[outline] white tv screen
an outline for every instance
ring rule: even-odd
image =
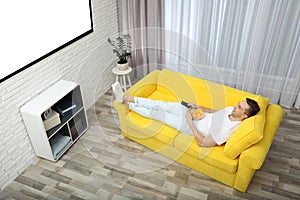
[[[91,4],[91,0],[4,0],[0,2],[0,24],[1,28],[0,35],[0,50],[1,54],[0,63],[0,82],[2,82],[23,70],[29,67],[50,55],[90,33],[93,32],[93,28]]]

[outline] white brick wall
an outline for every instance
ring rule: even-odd
[[[114,79],[111,70],[113,61],[116,59],[112,53],[106,38],[118,33],[117,10],[116,1],[112,0],[92,0],[94,32],[45,59],[0,84],[0,188],[2,189],[6,186],[21,173],[25,170],[27,166],[34,162],[36,157],[32,147],[20,114],[20,108],[22,105],[52,84],[60,79],[69,80],[80,83],[86,108],[91,107],[98,97],[100,97],[110,86]]]

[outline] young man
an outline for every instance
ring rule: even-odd
[[[119,103],[126,103],[130,109],[145,117],[157,120],[174,128],[183,133],[193,135],[200,147],[211,147],[216,145],[220,145],[226,142],[239,125],[241,121],[254,115],[259,112],[260,109],[257,102],[248,98],[245,100],[241,101],[235,106],[225,107],[224,109],[216,111],[205,108],[189,103],[190,109],[178,102],[169,102],[125,95],[118,82],[112,85],[114,95],[115,95]],[[204,117],[198,118],[193,114],[196,108],[204,110]]]

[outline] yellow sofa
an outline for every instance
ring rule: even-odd
[[[156,70],[150,73],[125,92],[126,94],[154,99],[178,102],[182,100],[190,102],[206,107],[214,109],[220,109],[226,106],[233,106],[247,97],[254,99],[259,103],[261,110],[257,115],[243,121],[226,144],[209,148],[202,148],[198,146],[193,136],[186,135],[179,132],[172,128],[157,121],[145,118],[130,110],[126,104],[120,104],[114,100],[114,105],[118,113],[122,134],[131,139],[161,154],[212,178],[219,181],[240,191],[245,192],[256,170],[262,166],[276,132],[283,116],[283,110],[280,106],[273,104],[269,105],[267,98],[232,88],[191,76],[166,69],[162,70]]]

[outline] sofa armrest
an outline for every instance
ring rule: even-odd
[[[126,91],[126,94],[133,95],[131,96],[147,97],[151,95],[157,88],[157,82],[158,76],[160,72],[159,70],[154,70],[139,81]]]
[[[119,117],[120,115],[122,116],[126,115],[129,111],[129,108],[127,104],[124,104],[120,103],[116,100],[115,99],[113,103],[115,108],[118,112]]]
[[[235,188],[243,192],[245,192],[256,170],[261,167],[266,157],[275,135],[282,119],[283,115],[283,110],[279,105],[272,104],[267,107],[266,114],[266,120],[264,130],[264,135],[262,140],[243,151],[240,155],[239,160],[239,164],[238,169],[234,183],[234,188]]]
[[[151,95],[156,89],[157,83],[157,78],[160,71],[159,70],[155,70],[150,73],[127,90],[125,93],[129,95],[143,97],[147,97]],[[115,99],[114,104],[114,106],[120,115],[126,115],[129,111],[129,109],[127,105],[118,103]]]
[[[247,166],[248,168],[255,169],[259,169],[262,165],[266,157],[273,140],[279,126],[281,122],[284,112],[282,108],[278,105],[274,104],[272,104],[267,107],[266,116],[266,118],[264,130],[264,134],[263,139],[256,144],[250,147],[241,153],[239,160],[240,164],[240,166]]]
[[[143,78],[126,91],[125,93],[133,96],[146,97],[150,96],[156,89],[157,87],[157,79],[160,71],[159,70],[155,70],[150,73]],[[127,123],[125,122],[125,118],[128,113],[129,113],[129,109],[128,105],[120,103],[119,104],[117,100],[114,101],[114,106],[118,113],[120,123],[120,127],[122,131],[127,131]]]

